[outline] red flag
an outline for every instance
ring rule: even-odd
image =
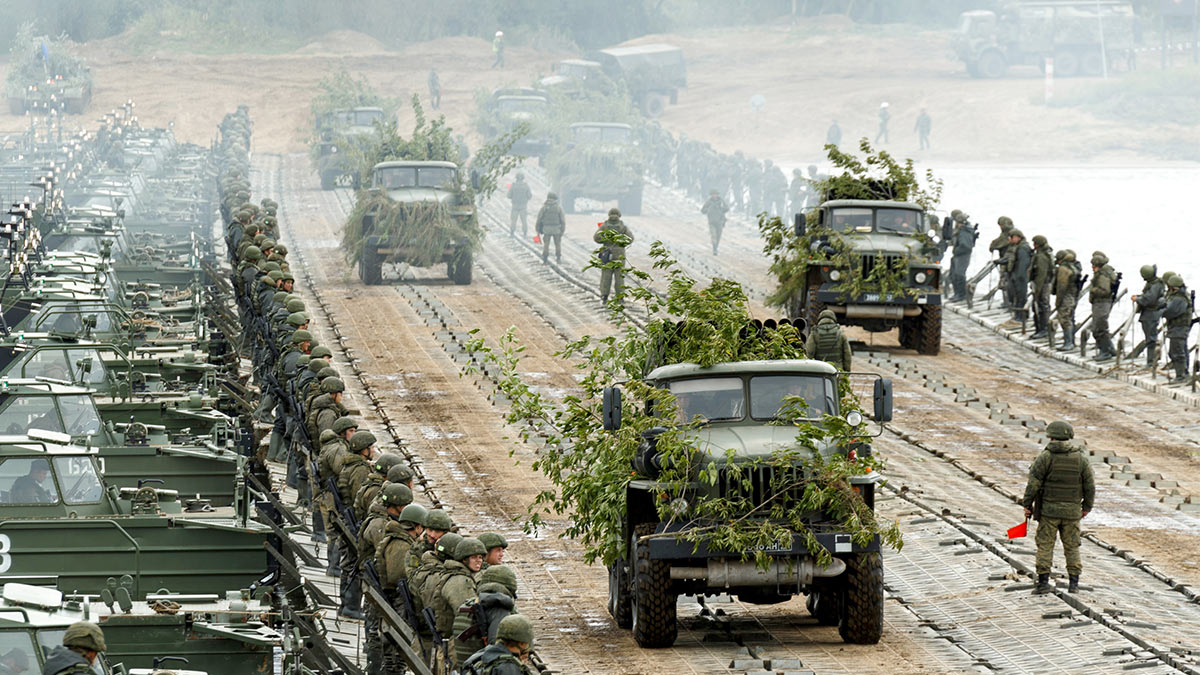
[[[541,239],[540,234],[535,234],[534,238],[533,239],[533,243],[538,244],[542,243]]]
[[[604,225],[603,221],[597,223],[597,227],[600,228]]]
[[[1028,533],[1028,519],[1022,523],[1007,530],[1008,539],[1012,539],[1026,537]]]

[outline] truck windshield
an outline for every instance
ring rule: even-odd
[[[698,418],[702,422],[741,420],[745,414],[745,399],[743,379],[735,377],[717,377],[680,380],[669,383],[668,388],[676,399],[681,423],[690,423]]]
[[[786,374],[757,376],[750,378],[750,405],[751,417],[757,420],[768,420],[777,418],[786,407],[793,409],[806,419],[816,419],[835,412],[834,396],[832,382],[829,378],[813,375]],[[799,397],[804,403],[788,401],[789,397]]]
[[[504,113],[510,114],[522,112],[533,113],[539,113],[545,110],[547,105],[545,100],[537,98],[503,98],[499,100],[499,110]]]
[[[383,119],[383,115],[382,111],[355,111],[353,115],[355,125],[360,126],[371,126],[375,122]]]
[[[882,232],[888,232],[908,234],[914,234],[920,231],[920,215],[918,211],[904,209],[882,208],[877,210],[876,215],[877,231]]]
[[[830,227],[836,232],[856,232],[867,233],[872,231],[872,210],[868,208],[837,208],[832,210],[831,222]]]

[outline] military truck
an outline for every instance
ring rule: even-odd
[[[1053,58],[1053,74],[1065,77],[1102,75],[1106,62],[1111,63],[1118,58],[1127,62],[1135,45],[1135,16],[1131,3],[1112,0],[1074,2],[1064,1],[1019,2],[1005,4],[999,12],[980,10],[962,12],[953,40],[954,49],[972,77],[997,78],[1004,76],[1010,66],[1033,65],[1044,67],[1046,58]]]
[[[608,609],[620,627],[630,628],[641,647],[669,647],[677,637],[676,597],[726,593],[752,604],[775,604],[801,593],[808,595],[808,608],[822,623],[838,625],[843,641],[871,645],[881,638],[883,619],[883,567],[879,537],[860,546],[830,514],[810,513],[805,519],[819,543],[834,556],[828,565],[820,566],[798,533],[764,551],[770,558],[766,570],[743,558],[745,551],[730,551],[681,539],[691,529],[704,527],[709,523],[689,516],[689,504],[716,497],[743,499],[761,513],[773,505],[795,504],[804,490],[802,483],[780,490],[778,471],[788,471],[776,465],[756,465],[739,472],[730,464],[768,458],[776,451],[796,444],[796,427],[776,422],[789,396],[802,396],[809,406],[805,415],[818,425],[823,415],[842,416],[853,427],[863,423],[862,413],[839,408],[839,372],[828,363],[809,360],[724,362],[706,368],[693,363],[664,364],[643,378],[648,385],[668,390],[676,399],[682,420],[702,419],[702,423],[685,431],[700,460],[697,475],[715,463],[719,477],[713,486],[697,479],[688,485],[688,493],[670,506],[675,514],[667,523],[660,520],[656,438],[677,422],[669,420],[645,433],[633,454],[634,478],[627,484],[624,534],[628,552],[609,567]],[[613,386],[604,391],[602,414],[606,430],[620,429],[621,391]],[[874,421],[891,421],[891,382],[884,379],[874,380]],[[851,486],[872,510],[881,474],[869,470],[850,478]],[[823,457],[854,452],[854,457],[870,456],[870,444],[856,443],[852,449],[823,442],[817,450]],[[805,472],[803,459],[789,471]],[[805,460],[813,454],[802,451]]]
[[[552,74],[539,79],[538,84],[542,89],[560,92],[569,97],[576,98],[583,95],[585,91],[602,91],[606,88],[611,86],[611,80],[604,74],[601,64],[597,62],[583,59],[565,59],[552,65]]]
[[[319,117],[316,122],[317,138],[315,142],[316,157],[315,161],[323,190],[333,190],[340,180],[349,179],[355,188],[359,187],[359,177],[355,172],[355,166],[340,146],[347,141],[354,142],[365,137],[374,132],[376,123],[384,121],[385,113],[381,107],[358,107],[348,109],[336,110]]]
[[[540,163],[548,153],[551,143],[546,127],[550,104],[548,94],[542,90],[527,88],[513,89],[499,89],[493,92],[483,116],[480,130],[489,142],[502,135],[513,131],[518,124],[526,123],[530,131],[513,143],[509,154],[538,158]]]
[[[472,198],[461,182],[458,165],[447,161],[402,161],[380,162],[373,167],[370,188],[358,198],[375,201],[362,220],[362,253],[359,262],[360,279],[369,286],[383,283],[383,263],[405,263],[417,267],[427,267],[442,263],[447,264],[447,275],[455,284],[466,285],[471,283],[473,249],[477,242],[478,222]],[[395,217],[394,225],[387,232],[382,228],[378,218],[384,213],[383,203]]]
[[[808,223],[805,214],[796,214],[795,235],[809,238],[815,259],[807,265],[803,289],[789,302],[788,315],[814,325],[822,310],[832,309],[841,325],[861,326],[870,332],[886,332],[898,327],[901,346],[934,356],[940,351],[942,318],[941,265],[936,261],[937,249],[931,239],[938,233],[925,231],[927,221],[921,206],[907,201],[836,199],[824,201],[816,211],[815,223]]]
[[[615,47],[599,50],[589,55],[590,59],[600,64],[604,73],[614,81],[624,81],[634,102],[647,117],[658,118],[664,111],[666,103],[677,104],[678,90],[687,86],[686,66],[682,50],[676,46],[658,43],[637,46]]]
[[[70,49],[63,41],[44,36],[32,36],[27,24],[19,30],[12,43],[9,70],[4,89],[11,113],[18,116],[28,111],[48,115],[51,110],[75,114],[82,113],[90,102],[92,95],[92,73],[84,60],[72,54]]]
[[[569,213],[575,212],[575,200],[581,197],[601,201],[617,200],[620,209],[624,215],[641,215],[643,184],[643,169],[642,152],[635,139],[632,126],[622,123],[585,122],[570,124],[567,146],[549,161],[550,182],[555,186],[564,210]]]

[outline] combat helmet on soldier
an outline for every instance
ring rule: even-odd
[[[1068,423],[1064,421],[1054,421],[1047,425],[1046,430],[1046,436],[1053,440],[1069,440],[1073,438],[1074,434],[1072,426]]]
[[[411,526],[425,526],[428,510],[419,504],[411,503],[404,507],[399,516],[399,521],[403,524],[408,524]]]
[[[387,482],[381,489],[378,495],[378,499],[386,506],[400,509],[404,509],[413,502],[413,492],[404,484]]]
[[[388,482],[404,484],[409,484],[414,477],[414,473],[412,469],[406,462],[400,461],[390,467],[387,471],[386,477]]]

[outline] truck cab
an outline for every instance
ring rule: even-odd
[[[379,107],[366,106],[332,111],[317,119],[316,161],[322,189],[329,190],[335,188],[338,182],[347,176],[352,167],[339,145],[348,142],[355,143],[373,133],[377,125],[385,120],[384,110]],[[357,176],[349,175],[350,180],[356,189],[359,185]]]
[[[564,211],[574,213],[576,198],[583,197],[598,201],[616,200],[623,215],[640,215],[643,189],[643,170],[642,153],[631,126],[623,123],[582,122],[570,125],[568,146],[550,165],[551,182],[556,186]]]

